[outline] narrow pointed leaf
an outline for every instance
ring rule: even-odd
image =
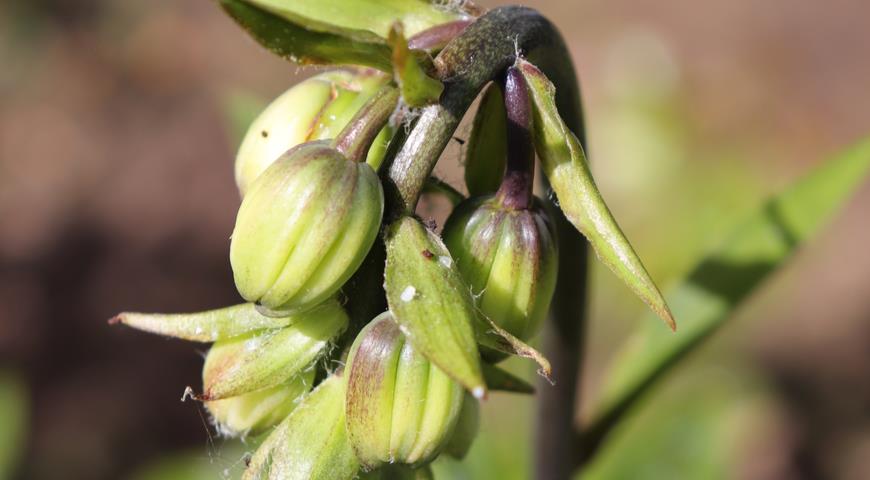
[[[504,175],[507,151],[507,132],[506,115],[503,96],[501,89],[496,83],[492,83],[486,88],[475,115],[465,152],[465,180],[470,196],[478,196],[495,192],[498,188]]]
[[[491,391],[499,391],[524,394],[535,394],[535,388],[531,384],[509,372],[497,366],[484,363],[482,367],[484,377],[488,386]]]
[[[768,277],[783,265],[799,247],[818,232],[860,184],[870,176],[870,138],[821,166],[812,173],[768,201],[726,238],[724,243],[701,261],[683,282],[668,295],[675,311],[683,321],[681,334],[676,336],[646,326],[630,339],[614,360],[602,390],[602,395],[585,435],[589,446],[596,444],[636,401],[674,366],[728,320],[733,311]]]
[[[203,374],[204,391],[202,400],[217,400],[272,387],[283,383],[307,369],[319,358],[327,353],[333,340],[347,327],[348,317],[340,306],[333,304],[310,311],[298,322],[285,328],[261,331],[216,343],[207,356]]]
[[[213,342],[246,334],[256,330],[271,329],[288,326],[298,320],[299,316],[270,317],[260,314],[252,302],[208,311],[185,314],[157,314],[124,312],[111,319],[109,323],[120,323],[147,332],[198,342]]]
[[[242,480],[349,480],[355,478],[359,469],[359,465],[348,440],[345,425],[345,410],[344,406],[345,380],[334,374],[317,387],[269,436],[254,454]]]
[[[674,318],[663,297],[613,217],[594,182],[582,147],[578,139],[567,127],[559,115],[555,102],[555,87],[535,66],[522,60],[518,60],[518,66],[526,79],[532,95],[534,110],[534,133],[536,150],[541,162],[542,168],[558,198],[560,208],[572,224],[589,240],[599,259],[639,296],[673,330],[677,329]]]
[[[395,81],[399,85],[404,102],[411,107],[420,107],[437,102],[444,88],[443,84],[438,80],[429,76],[423,65],[428,64],[431,68],[431,60],[424,51],[413,51],[409,49],[407,40],[404,35],[402,24],[395,23],[389,33],[388,42],[392,49],[392,59]]]
[[[481,373],[479,355],[473,325],[475,313],[470,291],[461,278],[448,251],[439,238],[414,218],[404,217],[394,222],[387,230],[387,258],[385,274],[385,286],[389,308],[403,332],[419,351],[442,370],[478,397],[485,395],[486,386]]]

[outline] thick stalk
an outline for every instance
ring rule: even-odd
[[[522,7],[502,7],[490,11],[471,25],[438,55],[435,64],[445,89],[438,104],[425,107],[401,147],[382,169],[387,205],[387,220],[413,212],[423,186],[467,109],[485,84],[499,76],[514,63],[518,50],[539,67],[557,87],[556,100],[559,111],[568,126],[582,141],[584,136],[579,92],[570,55],[559,33],[549,21],[534,10]],[[577,380],[582,352],[585,318],[586,272],[586,242],[559,212],[556,225],[560,236],[560,273],[551,312],[552,321],[545,342],[545,350],[552,363],[557,386],[544,385],[540,387],[538,422],[535,442],[536,448],[535,475],[541,479],[567,479],[571,474],[576,442],[574,419]]]

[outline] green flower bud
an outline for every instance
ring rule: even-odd
[[[556,236],[553,223],[539,201],[535,201],[532,207],[527,209],[515,209],[504,206],[495,195],[469,199],[455,209],[445,225],[443,233],[444,241],[456,261],[458,269],[471,287],[480,311],[497,325],[520,339],[527,339],[536,333],[547,313],[554,291],[558,266]]]
[[[347,381],[346,409],[348,435],[356,455],[364,469],[370,470],[387,463],[421,465],[435,458],[450,438],[462,407],[463,388],[418,352],[402,333],[389,312],[379,316],[361,331],[351,348],[346,369]]]
[[[254,454],[243,476],[243,480],[350,480],[356,478],[359,470],[359,464],[349,443],[345,423],[345,379],[333,374],[324,381],[302,401],[298,407],[272,432]]]
[[[322,73],[296,84],[272,102],[251,124],[240,146],[235,163],[235,175],[237,184],[243,195],[248,191],[256,178],[290,148],[308,141],[333,138],[345,127],[353,116],[390,78],[373,71],[363,71],[357,72],[336,70]],[[369,150],[369,163],[379,164],[386,150],[386,144],[391,132],[386,127]]]
[[[260,176],[245,197],[239,210],[230,248],[230,257],[237,289],[246,300],[258,303],[273,311],[298,312],[316,305],[335,293],[359,267],[377,237],[383,210],[383,191],[377,175],[369,165],[352,161],[323,140],[303,144],[291,149]]]
[[[285,384],[293,378],[312,368],[315,361],[327,353],[333,340],[339,336],[348,325],[348,317],[337,301],[331,300],[323,305],[299,315],[297,321],[285,328],[258,331],[242,336],[216,342],[207,354],[203,372],[204,400],[219,400],[271,388]]]
[[[205,402],[207,407],[219,432],[227,436],[236,437],[251,434],[255,435],[278,424],[294,410],[303,395],[309,391],[313,383],[315,371],[311,369],[293,378],[290,382],[267,389],[249,393],[227,399]]]

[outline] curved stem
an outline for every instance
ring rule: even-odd
[[[399,97],[399,91],[395,86],[387,85],[379,90],[354,116],[348,124],[336,137],[333,142],[334,147],[343,153],[348,159],[359,162],[364,162],[372,143],[391,116],[397,105]]]
[[[484,85],[514,63],[518,51],[540,68],[557,87],[556,100],[558,110],[568,126],[583,143],[584,137],[579,90],[570,55],[559,33],[549,21],[535,11],[524,7],[503,7],[492,10],[471,25],[439,54],[434,62],[446,87],[439,103],[425,108],[397,153],[382,170],[387,204],[387,221],[404,214],[412,214],[423,185],[470,104]],[[540,390],[536,440],[535,475],[542,480],[570,478],[579,441],[574,426],[574,414],[585,324],[587,253],[585,241],[561,214],[557,212],[557,228],[560,239],[560,263],[556,291],[551,308],[552,323],[545,339],[545,351],[552,364],[557,383],[553,388],[544,384]]]

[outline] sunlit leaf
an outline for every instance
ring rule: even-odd
[[[676,329],[674,318],[658,288],[653,281],[607,207],[593,179],[582,147],[578,139],[568,128],[558,113],[555,101],[555,87],[535,66],[520,59],[517,65],[529,84],[534,108],[534,135],[536,150],[544,172],[558,198],[559,206],[567,218],[589,241],[600,260],[622,281],[627,285],[672,329]]]
[[[0,480],[13,478],[15,469],[26,446],[28,407],[27,394],[24,386],[14,374],[0,370]]]
[[[321,64],[364,65],[391,72],[391,51],[385,42],[391,27],[397,21],[403,24],[409,36],[436,25],[466,18],[466,14],[441,7],[432,2],[417,0],[219,0],[224,10],[244,28],[260,43],[276,54],[300,64]]]

